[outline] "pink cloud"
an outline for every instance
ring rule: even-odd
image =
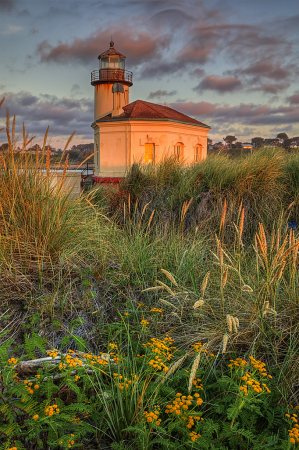
[[[213,75],[209,75],[204,78],[194,89],[199,91],[206,90],[213,90],[219,93],[230,92],[235,91],[241,89],[242,85],[241,81],[235,77],[222,77]]]

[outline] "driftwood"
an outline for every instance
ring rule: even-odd
[[[61,362],[61,355],[57,355],[59,356],[53,358],[51,357],[46,357],[32,360],[28,361],[21,361],[17,364],[14,367],[18,374],[19,375],[26,374],[30,375],[36,374],[39,368],[44,368],[44,362],[49,362],[49,365],[55,366]],[[89,365],[83,363],[88,360],[84,357],[85,353],[79,351],[75,351],[74,355],[78,356],[82,362],[81,367],[85,367]],[[61,378],[65,376],[63,373],[43,378],[42,382],[45,381],[49,378],[56,379]],[[110,354],[101,354],[101,358],[106,361],[110,361],[115,364],[114,360],[110,358]],[[86,369],[86,373],[92,374],[95,371],[92,369]],[[71,373],[72,375],[78,372],[74,369]],[[67,356],[73,356],[68,353],[62,355]],[[28,380],[29,381],[33,381],[36,379]]]

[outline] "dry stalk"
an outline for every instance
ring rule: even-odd
[[[223,337],[222,344],[222,354],[225,353],[227,347],[228,341],[228,336],[226,333]]]
[[[164,269],[161,269],[161,270],[173,284],[178,287],[178,285],[176,281],[171,273]]]
[[[266,310],[265,308],[262,314],[263,318],[266,314],[270,314],[277,315],[277,312],[272,308],[267,308]]]
[[[228,268],[227,268],[224,273],[223,275],[222,284],[222,288],[224,288],[226,284],[228,275]]]
[[[155,287],[147,288],[141,291],[142,292],[143,292],[155,291],[160,290],[165,288],[161,286],[157,286]]]
[[[228,314],[227,314],[226,318],[228,330],[231,334],[233,330],[232,320],[232,316]]]
[[[155,212],[155,209],[154,209],[151,214],[147,227],[146,232],[147,232],[149,228]]]
[[[234,333],[237,333],[238,332],[237,327],[237,322],[235,317],[232,317],[232,328]]]
[[[187,353],[177,361],[170,366],[165,376],[161,382],[162,385],[172,374],[176,372],[176,371],[181,365],[188,355],[190,353]]]
[[[163,299],[159,299],[159,301],[167,306],[169,306],[177,310],[179,310],[179,308],[178,308],[174,305],[168,301]]]
[[[216,238],[217,240],[217,252],[221,267],[223,264],[223,254],[221,242],[218,238]]]
[[[195,309],[199,307],[203,306],[204,302],[203,300],[199,300],[195,302],[193,306],[193,309]]]
[[[207,273],[204,278],[203,280],[201,289],[202,293],[202,297],[204,297],[204,295],[208,281],[209,280],[210,272],[207,272]]]
[[[191,392],[193,382],[195,378],[196,374],[199,364],[201,356],[201,353],[204,347],[203,345],[200,350],[194,361],[191,369],[191,373],[190,373],[188,389],[189,393]]]
[[[243,231],[244,223],[244,218],[245,212],[243,207],[242,211],[239,225],[239,236],[240,242],[241,244],[241,239]]]
[[[225,198],[224,203],[223,210],[220,223],[220,230],[219,230],[221,233],[221,229],[224,228],[225,220],[227,209],[227,203]]]
[[[160,286],[164,287],[170,295],[174,296],[176,295],[167,285],[162,282],[158,280],[156,280],[156,283],[160,284]]]
[[[241,289],[242,291],[247,292],[253,292],[253,289],[248,285],[243,285]]]
[[[180,227],[182,227],[182,225],[188,210],[193,200],[193,196],[187,204],[187,201],[184,202],[182,208],[181,212]]]
[[[140,218],[139,221],[138,226],[140,227],[143,216],[147,207],[151,202],[150,200],[144,207]]]

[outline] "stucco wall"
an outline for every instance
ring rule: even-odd
[[[183,144],[183,160],[187,165],[194,162],[196,144],[201,144],[201,158],[204,159],[207,155],[207,137],[209,129],[196,126],[183,124],[174,122],[152,121],[118,121],[114,122],[106,122],[95,124],[95,133],[99,128],[99,158],[95,157],[95,175],[106,177],[107,176],[114,177],[123,176],[127,167],[138,161],[144,162],[145,143],[155,143],[155,163],[159,163],[162,157],[167,154],[173,154],[175,144],[179,143]]]

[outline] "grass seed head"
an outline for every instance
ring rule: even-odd
[[[193,306],[193,309],[195,309],[199,307],[203,306],[204,302],[203,300],[199,300],[195,302]]]
[[[232,328],[234,333],[237,333],[238,332],[237,327],[237,325],[236,318],[232,317]]]
[[[178,285],[176,281],[171,273],[164,269],[161,269],[161,270],[166,276],[174,285],[178,287]]]
[[[210,272],[208,271],[203,280],[201,289],[202,291],[202,296],[203,298],[206,289],[210,274]]]
[[[232,317],[231,315],[227,314],[226,318],[228,330],[231,334],[233,330]]]
[[[224,288],[226,284],[228,275],[228,268],[227,268],[224,273],[223,275],[222,284],[222,288]]]
[[[192,366],[190,375],[189,380],[188,391],[191,392],[191,391],[196,374],[196,372],[198,368],[201,356],[201,351],[203,346],[197,355],[194,361]]]
[[[226,350],[228,342],[228,336],[226,333],[223,337],[222,344],[222,354],[226,352]]]
[[[248,285],[243,285],[241,289],[242,291],[247,292],[253,292],[253,289]]]
[[[186,354],[177,361],[170,366],[164,378],[161,382],[163,384],[172,374],[176,372],[176,371],[181,365],[186,358],[188,354],[187,352]]]

